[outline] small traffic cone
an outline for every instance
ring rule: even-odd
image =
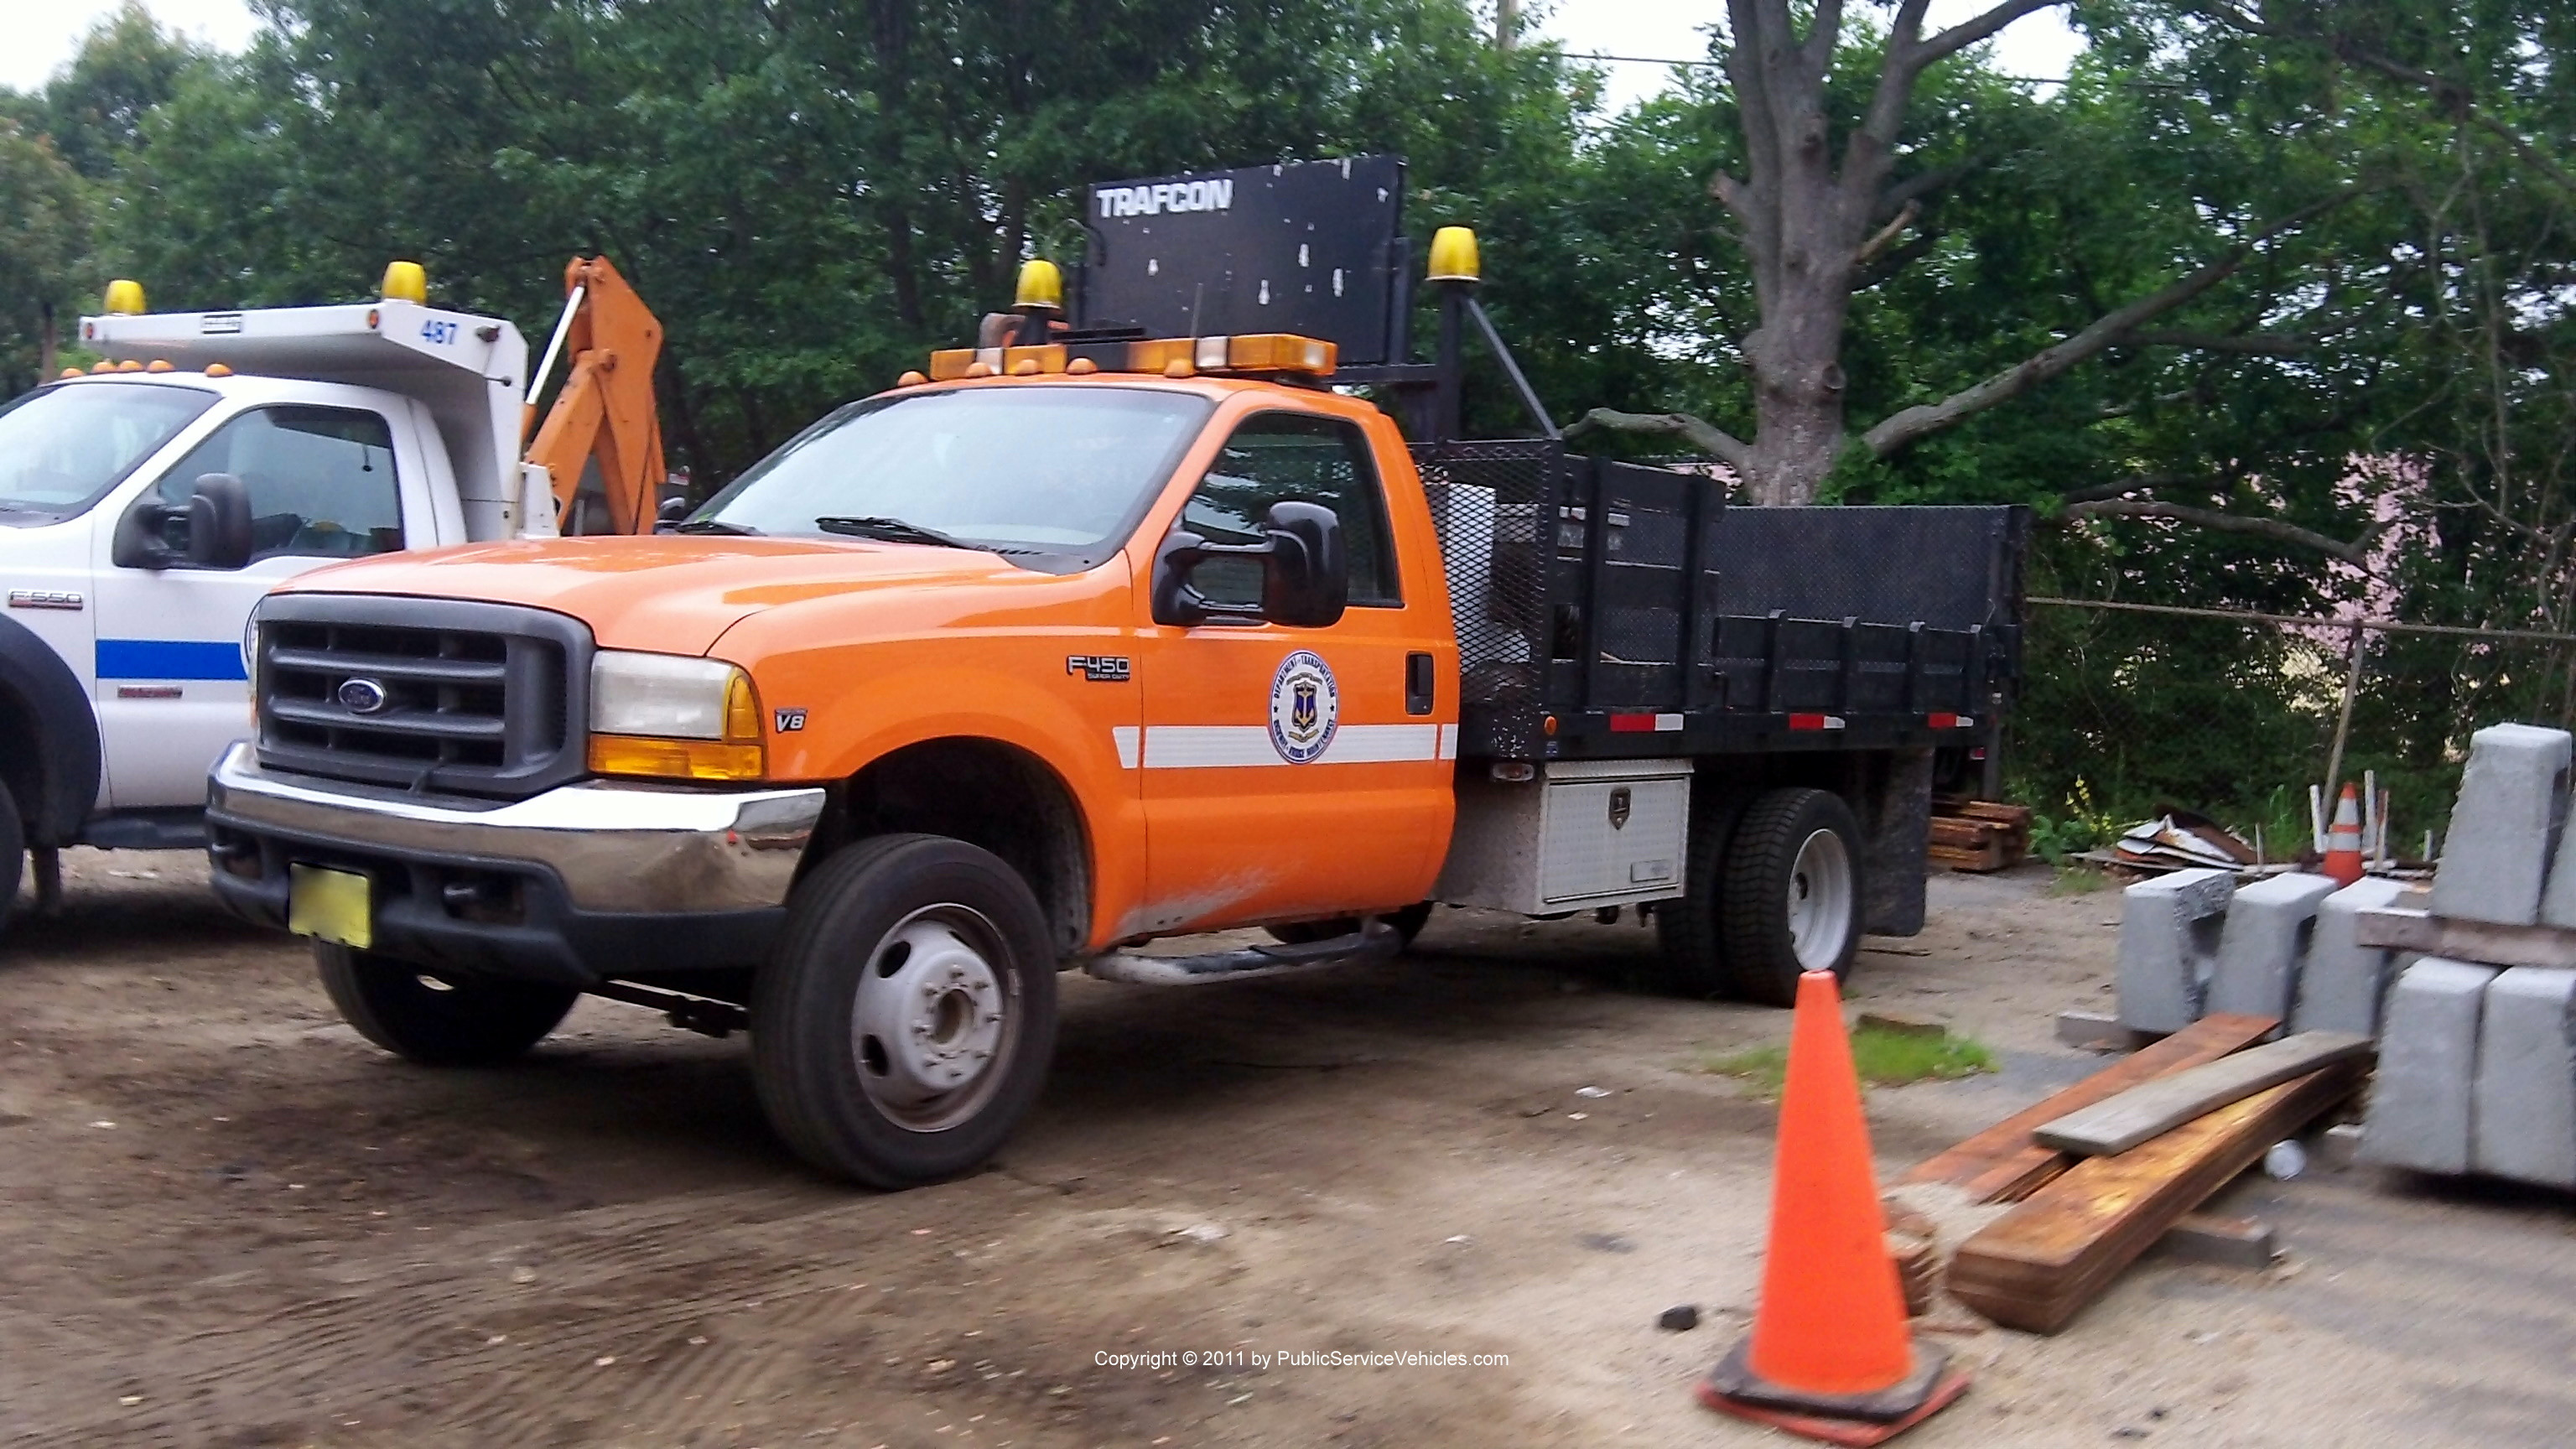
[[[1858,1084],[1833,975],[1811,971],[1801,975],[1782,1101],[1771,1224],[1761,1295],[1751,1334],[1714,1368],[1697,1393],[1710,1409],[1834,1444],[1864,1446],[1883,1442],[1945,1407],[1967,1388],[1968,1377],[1948,1372],[1946,1352],[1912,1338],[1896,1269],[1889,1254]]]
[[[2326,850],[2322,859],[2321,873],[2337,882],[2338,886],[2349,886],[2361,880],[2364,874],[2358,799],[2354,786],[2346,784],[2342,789],[2333,821],[2328,833]]]

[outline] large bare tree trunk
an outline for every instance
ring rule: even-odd
[[[1851,297],[1871,263],[1913,222],[1920,198],[1947,182],[1941,172],[1894,178],[1903,123],[1915,86],[1929,66],[2060,0],[2002,0],[1972,20],[1927,37],[1921,31],[1929,0],[1902,0],[1893,17],[1866,112],[1836,150],[1824,98],[1841,39],[1840,0],[1816,0],[1804,36],[1786,0],[1729,0],[1725,67],[1744,130],[1745,175],[1716,174],[1707,185],[1735,220],[1751,271],[1760,322],[1740,343],[1754,385],[1755,431],[1749,442],[1697,417],[1595,410],[1576,426],[1678,437],[1724,463],[1740,477],[1751,502],[1773,505],[1811,504],[1848,446],[1880,458],[1985,409],[2026,393],[2115,345],[2176,345],[2242,349],[2248,340],[2139,333],[2138,327],[2198,296],[2238,269],[2259,242],[2349,197],[2343,193],[2260,229],[2200,270],[2117,310],[2055,345],[1940,402],[1907,408],[1853,435],[1846,422],[1842,352]]]

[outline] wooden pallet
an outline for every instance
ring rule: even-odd
[[[2345,1061],[2237,1101],[2120,1154],[2086,1159],[1966,1240],[1953,1258],[1946,1280],[1951,1294],[2000,1325],[2051,1334],[2064,1326],[2176,1223],[2252,1164],[2268,1149],[2351,1096],[2362,1078],[2359,1062]]]
[[[1944,796],[1934,798],[1927,855],[1931,862],[1955,870],[1985,872],[2006,868],[2021,861],[2028,854],[2031,813],[2028,807]]]
[[[2360,945],[2401,949],[2458,960],[2502,966],[2576,967],[2576,929],[2544,925],[2514,925],[2432,915],[2419,909],[2389,908],[2359,912],[2356,924],[2356,938]]]

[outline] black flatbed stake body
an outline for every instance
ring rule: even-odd
[[[1433,361],[1415,361],[1410,327],[1416,266],[1401,219],[1406,170],[1400,157],[1372,156],[1103,183],[1085,192],[1086,257],[1074,268],[1072,352],[1089,338],[1286,331],[1335,341],[1341,358],[1330,383],[1378,387],[1408,431],[1440,534],[1462,656],[1461,757],[1506,761],[1991,748],[2018,685],[2028,510],[2007,506],[1728,508],[1716,477],[1570,453],[1470,286],[1431,282],[1441,313]],[[1458,398],[1471,333],[1501,368],[1540,436],[1496,441],[1457,438]]]
[[[2019,670],[2021,578],[2029,515],[2022,507],[1888,507],[1726,508],[1720,482],[1700,474],[1571,455],[1554,439],[1417,444],[1414,450],[1440,533],[1462,658],[1462,755],[1507,760],[1963,747],[1984,743],[2010,704]]]

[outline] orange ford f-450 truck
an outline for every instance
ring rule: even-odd
[[[1863,932],[1917,930],[1934,771],[1986,743],[2015,679],[2022,515],[2009,509],[1728,509],[1710,476],[1570,456],[1475,302],[1473,237],[1444,231],[1429,262],[1442,320],[1433,362],[1406,360],[1412,268],[1395,217],[1401,166],[1371,158],[1092,188],[1092,247],[1072,290],[1042,261],[979,342],[817,422],[662,536],[492,543],[308,573],[264,601],[256,622],[257,736],[227,753],[209,783],[215,888],[238,913],[313,936],[331,998],[369,1040],[422,1063],[491,1063],[544,1038],[583,991],[654,1007],[701,1031],[748,1026],[759,1096],[783,1138],[824,1171],[891,1188],[961,1172],[992,1154],[1038,1093],[1053,1049],[1059,969],[1148,984],[1210,983],[1393,953],[1439,901],[1544,916],[1632,909],[1654,924],[1676,987],[1786,1004],[1801,968],[1847,969]],[[1473,327],[1538,423],[1535,438],[1462,440],[1462,357]],[[1257,925],[1278,944],[1186,955],[1138,953],[1153,938]]]

